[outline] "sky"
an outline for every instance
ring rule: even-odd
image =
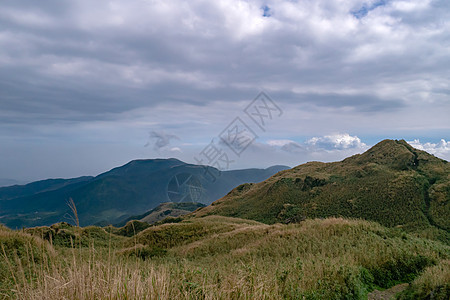
[[[96,175],[134,159],[174,157],[189,163],[208,163],[224,169],[235,169],[281,165],[295,166],[311,160],[334,161],[362,152],[383,139],[404,139],[414,146],[450,161],[450,0],[343,0],[339,1],[319,0],[227,1],[131,0],[125,1],[3,0],[0,5],[0,180],[23,182],[48,178],[66,178],[87,175]]]

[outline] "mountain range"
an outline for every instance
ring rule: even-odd
[[[35,182],[25,185],[18,185],[0,188],[0,222],[12,228],[16,228],[49,225],[60,221],[74,222],[74,215],[68,205],[69,199],[73,199],[76,206],[80,224],[83,226],[95,224],[102,225],[118,223],[134,215],[139,215],[156,207],[161,203],[168,202],[196,202],[208,204],[222,197],[233,188],[241,184],[249,182],[259,182],[268,178],[278,172],[290,168],[285,166],[275,166],[264,169],[250,169],[223,171],[210,167],[188,164],[176,159],[149,159],[147,160],[135,160],[94,177],[82,177],[70,179],[51,179]]]
[[[136,161],[98,176],[61,180],[50,180],[2,190],[1,205],[26,198],[29,193],[49,195],[61,190],[76,201],[83,223],[87,215],[78,191],[89,191],[98,197],[90,203],[93,211],[103,192],[113,199],[108,209],[114,208],[116,196],[142,180],[148,183],[151,177],[154,189],[147,194],[163,196],[179,202],[162,203],[147,212],[119,219],[115,226],[74,226],[64,222],[14,231],[0,225],[0,243],[4,259],[0,259],[0,289],[17,298],[69,298],[76,292],[79,298],[101,297],[114,286],[122,298],[144,298],[150,295],[161,295],[168,299],[190,298],[261,299],[450,299],[450,251],[450,166],[448,162],[412,147],[403,140],[384,140],[364,153],[331,163],[311,162],[279,172],[262,182],[241,184],[210,205],[182,201],[204,199],[219,191],[212,188],[221,180],[233,178],[237,181],[264,171],[248,170],[224,172],[213,181],[202,178],[205,169],[173,160]],[[133,206],[137,198],[131,198],[120,207]],[[81,255],[66,255],[70,249]],[[11,200],[13,193],[20,196]],[[93,189],[100,184],[105,188]],[[7,214],[0,221],[10,218]]]

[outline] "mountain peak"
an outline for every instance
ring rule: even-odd
[[[314,162],[304,164],[278,174],[261,183],[240,186],[221,199],[194,214],[200,217],[204,215],[213,214],[251,219],[269,224],[309,218],[324,218],[332,216],[340,216],[365,219],[375,221],[389,227],[400,226],[407,228],[427,228],[436,232],[433,237],[450,242],[448,214],[450,183],[450,165],[445,161],[423,151],[414,148],[403,140],[383,140],[362,154],[355,155],[339,162],[325,163]]]
[[[443,161],[426,152],[416,149],[410,145],[404,140],[395,140],[387,139],[378,143],[365,152],[361,154],[350,157],[344,160],[344,162],[349,162],[353,161],[359,164],[375,163],[388,166],[392,168],[404,170],[405,169],[414,168],[418,167],[420,161]]]

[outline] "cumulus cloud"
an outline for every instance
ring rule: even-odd
[[[443,158],[447,160],[450,160],[450,141],[447,142],[445,139],[441,139],[438,143],[432,143],[428,142],[424,143],[421,143],[419,139],[416,139],[412,141],[408,141],[409,144],[414,147],[420,150],[422,150],[435,155],[439,157]]]
[[[276,149],[291,153],[307,155],[308,156],[314,155],[320,152],[342,152],[347,154],[350,153],[358,153],[367,149],[369,147],[364,143],[363,143],[359,137],[346,133],[342,134],[329,135],[311,138],[303,142],[298,142],[288,139],[272,140],[268,140],[266,144]]]
[[[357,149],[364,149],[368,146],[360,140],[357,136],[351,136],[347,133],[343,134],[329,135],[321,137],[314,137],[310,139],[306,142],[307,145],[314,148],[328,150],[334,150]]]
[[[320,161],[324,162],[339,161],[349,156],[363,152],[369,147],[364,143],[358,137],[347,134],[338,134],[336,135],[320,136],[299,141],[288,139],[270,139],[266,141],[261,141],[257,140],[253,143],[244,151],[240,157],[232,156],[233,164],[229,167],[234,169],[238,165],[241,167],[266,167],[277,164],[281,164],[293,167],[311,161]]]

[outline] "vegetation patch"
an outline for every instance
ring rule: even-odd
[[[110,231],[114,234],[123,236],[130,237],[146,229],[151,226],[151,225],[145,222],[138,221],[136,220],[135,220],[127,222],[124,226],[120,228],[108,227],[106,231]]]
[[[51,266],[50,262],[56,255],[55,251],[48,243],[41,239],[26,233],[13,231],[1,225],[0,226],[0,295],[12,297],[14,293],[13,291],[19,289],[24,282],[31,282],[38,279],[35,275],[35,270],[42,268],[48,270]]]
[[[161,248],[156,246],[152,247],[140,244],[138,244],[138,245],[118,251],[118,254],[121,255],[128,257],[136,257],[145,260],[145,259],[149,259],[156,256],[160,257],[166,255],[167,251],[167,250]]]
[[[371,268],[370,271],[374,278],[373,283],[378,286],[384,288],[389,288],[399,283],[410,282],[421,272],[427,267],[435,264],[436,263],[435,259],[421,255],[410,255],[402,254],[400,257],[392,258],[388,261],[380,265]]]
[[[59,247],[73,248],[74,247],[88,247],[93,244],[96,246],[106,247],[112,244],[113,246],[120,245],[124,238],[112,232],[117,229],[107,231],[103,228],[95,226],[82,227],[76,227],[64,222],[55,224],[50,227],[46,226],[24,229],[24,232],[28,233],[34,236],[39,237],[47,241],[52,245]]]
[[[417,278],[412,282],[409,286],[398,298],[402,300],[425,299],[430,299],[443,300],[450,299],[450,260],[443,260],[438,264],[428,268]]]
[[[144,299],[199,299],[365,299],[374,288],[388,287],[395,283],[407,281],[412,283],[402,296],[406,299],[421,299],[431,294],[445,297],[448,289],[448,261],[450,257],[450,247],[438,242],[416,237],[394,228],[387,228],[373,222],[335,218],[308,220],[295,224],[277,224],[269,225],[250,220],[219,216],[207,216],[202,218],[186,217],[180,222],[164,224],[150,227],[131,237],[119,236],[98,227],[77,228],[62,224],[43,229],[75,234],[83,241],[89,241],[87,246],[74,245],[70,247],[57,245],[51,246],[51,242],[26,233],[2,228],[2,244],[9,259],[2,259],[0,293],[12,298],[27,299]],[[33,228],[34,234],[38,234],[40,228]],[[35,250],[30,252],[29,242]]]

